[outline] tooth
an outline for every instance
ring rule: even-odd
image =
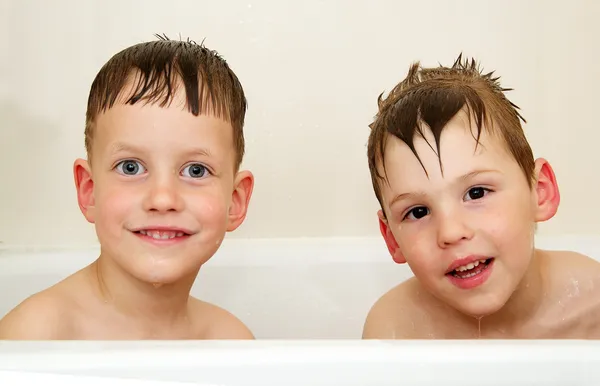
[[[484,259],[478,261],[481,263],[485,263],[486,260]]]
[[[176,235],[176,237],[182,237],[183,235],[183,233],[182,232],[178,232]]]
[[[145,230],[141,230],[140,233],[144,235],[147,235],[147,232]]]
[[[479,261],[477,261],[473,263],[473,266],[476,267],[480,264]]]
[[[468,263],[470,264],[466,264],[468,265],[466,266],[468,270],[472,269],[474,268],[474,264],[472,263]]]

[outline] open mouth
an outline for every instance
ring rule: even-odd
[[[190,234],[182,231],[158,230],[153,230],[147,229],[149,230],[142,230],[134,231],[134,233],[142,237],[146,237],[151,238],[155,240],[170,240],[178,238],[183,238],[191,235]]]
[[[447,273],[447,275],[450,275],[458,279],[467,279],[479,275],[487,269],[494,259],[492,258],[485,259],[481,259],[459,267]]]

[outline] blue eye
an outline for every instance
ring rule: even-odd
[[[208,170],[204,165],[196,163],[189,165],[185,167],[182,174],[187,177],[196,178],[201,178],[205,176],[208,172]]]
[[[120,174],[133,176],[142,173],[147,170],[137,161],[131,160],[125,160],[116,165],[116,169]]]

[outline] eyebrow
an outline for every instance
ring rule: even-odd
[[[459,183],[463,183],[479,175],[484,174],[489,174],[493,173],[498,174],[502,174],[499,170],[489,169],[484,169],[482,170],[478,170],[472,171],[456,178],[453,184]],[[423,191],[417,191],[415,192],[410,192],[402,193],[397,195],[390,201],[389,206],[390,208],[396,203],[405,199],[409,198],[420,197],[424,197],[428,195]]]
[[[119,142],[111,144],[110,149],[110,153],[111,155],[115,155],[122,152],[128,152],[137,153],[141,152],[141,149],[129,144],[121,142]]]
[[[111,145],[110,154],[114,156],[115,155],[122,152],[143,153],[144,151],[143,149],[127,143],[122,142],[118,142]],[[194,147],[192,148],[186,149],[185,154],[188,156],[194,156],[194,155],[198,156],[211,157],[211,153],[208,149],[199,147]]]

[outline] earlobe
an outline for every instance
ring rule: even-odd
[[[556,213],[560,203],[560,194],[557,182],[552,168],[546,159],[541,158],[536,160],[535,164],[536,180],[535,188],[536,196],[536,214],[535,218],[536,222],[541,222],[551,219]]]
[[[405,259],[393,234],[390,229],[387,219],[386,219],[382,210],[378,210],[378,214],[380,231],[384,239],[389,252],[392,257],[393,261],[398,264],[402,264],[406,263],[406,259]]]
[[[245,220],[250,200],[253,191],[254,181],[254,175],[249,171],[242,171],[238,173],[234,182],[234,188],[232,196],[231,204],[228,215],[228,224],[227,231],[230,232],[238,228],[243,222]]]
[[[82,159],[77,159],[74,164],[73,169],[75,183],[77,194],[77,198],[80,209],[82,213],[88,222],[93,223],[95,222],[94,215],[95,204],[94,195],[94,185],[92,177],[91,169],[88,162]]]

